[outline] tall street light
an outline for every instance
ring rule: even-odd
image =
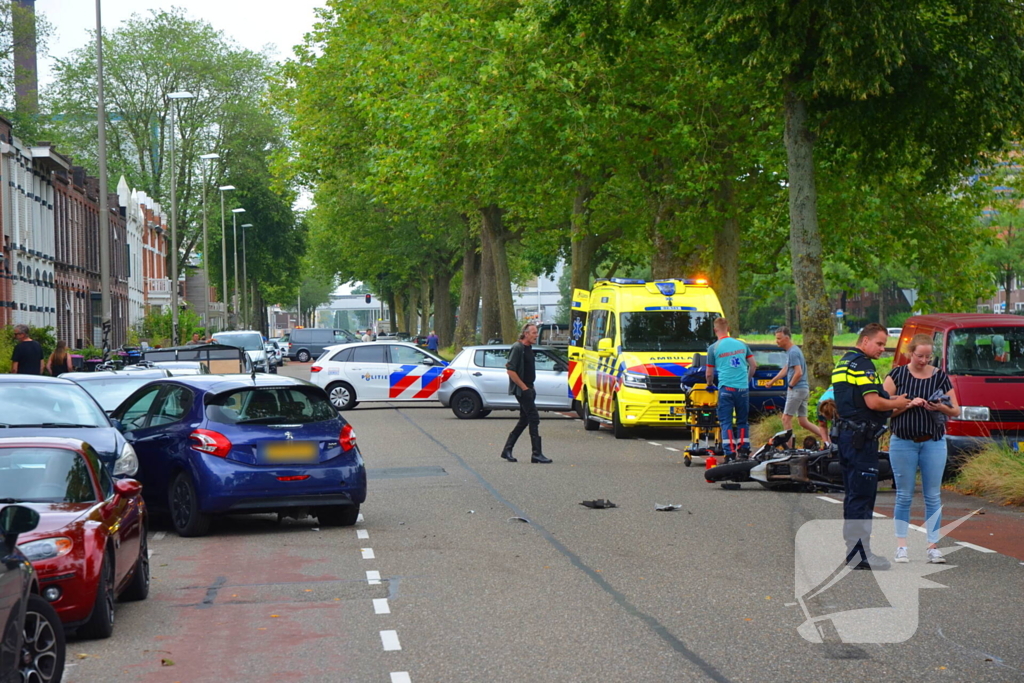
[[[243,255],[242,269],[244,286],[243,291],[243,317],[247,327],[251,327],[249,318],[251,313],[252,300],[248,296],[249,282],[247,276],[247,267],[246,228],[252,228],[254,224],[248,223],[240,225],[243,229],[243,247],[242,251]]]
[[[110,283],[111,275],[111,266],[109,217],[107,189],[106,122],[103,83],[102,41],[103,37],[101,15],[101,0],[96,0],[96,20],[97,84],[98,155],[99,175],[99,213],[98,222],[100,242],[101,315],[102,347],[105,354],[109,347],[109,334],[111,330],[112,313]]]
[[[172,333],[173,338],[172,345],[179,344],[178,331],[179,312],[178,307],[178,253],[176,224],[177,220],[176,180],[175,157],[175,100],[191,99],[195,96],[187,91],[169,93],[167,97],[170,101],[170,156],[171,178],[171,281]]]
[[[231,185],[226,185],[218,187],[220,194],[222,226],[221,236],[222,252],[222,294],[225,306],[225,317],[224,324],[228,326],[228,304],[229,296],[227,286],[227,270],[226,247],[226,235],[225,224],[226,216],[224,202],[224,193],[228,191],[232,191],[236,188]]]
[[[237,223],[237,215],[245,211],[244,207],[232,209],[233,217],[234,260],[234,286],[233,307],[237,323],[239,311],[238,305],[239,301],[238,258]]]
[[[207,338],[210,334],[210,290],[209,255],[207,209],[207,163],[202,163],[203,185],[203,267],[206,290],[205,297],[204,324]],[[218,159],[220,155],[216,153],[207,153],[199,156],[204,162]]]

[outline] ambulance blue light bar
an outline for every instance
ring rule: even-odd
[[[664,296],[669,297],[674,296],[676,291],[676,287],[674,282],[656,282],[656,287]]]
[[[668,285],[674,288],[676,282],[681,282],[685,285],[696,285],[705,286],[709,285],[709,281],[705,278],[689,278],[685,279],[678,279],[672,282],[667,282],[651,281],[664,293],[662,289],[662,285]],[[617,284],[632,285],[645,285],[648,281],[643,279],[629,278],[616,278],[601,278],[596,280],[595,284],[606,282]],[[667,297],[671,294],[665,294]]]

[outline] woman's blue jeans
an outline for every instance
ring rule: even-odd
[[[893,435],[890,440],[889,454],[896,487],[896,498],[894,514],[895,522],[895,533],[898,539],[907,537],[911,505],[915,487],[917,470],[921,472],[922,486],[924,501],[928,544],[938,543],[941,524],[941,483],[947,457],[947,447],[945,439],[924,441],[919,443],[912,440],[906,440]]]

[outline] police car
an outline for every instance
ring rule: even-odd
[[[310,380],[327,391],[332,405],[339,410],[348,410],[365,401],[435,401],[442,382],[442,372],[447,365],[442,359],[409,343],[389,341],[385,342],[353,343],[329,346],[310,368]]]

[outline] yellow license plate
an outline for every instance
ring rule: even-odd
[[[267,443],[262,448],[264,460],[270,462],[290,462],[294,463],[317,462],[317,443],[305,441],[284,441]]]
[[[685,415],[685,406],[669,406],[669,416],[681,415]]]
[[[780,379],[776,381],[772,384],[771,380],[758,380],[757,383],[758,386],[784,386],[784,381]]]

